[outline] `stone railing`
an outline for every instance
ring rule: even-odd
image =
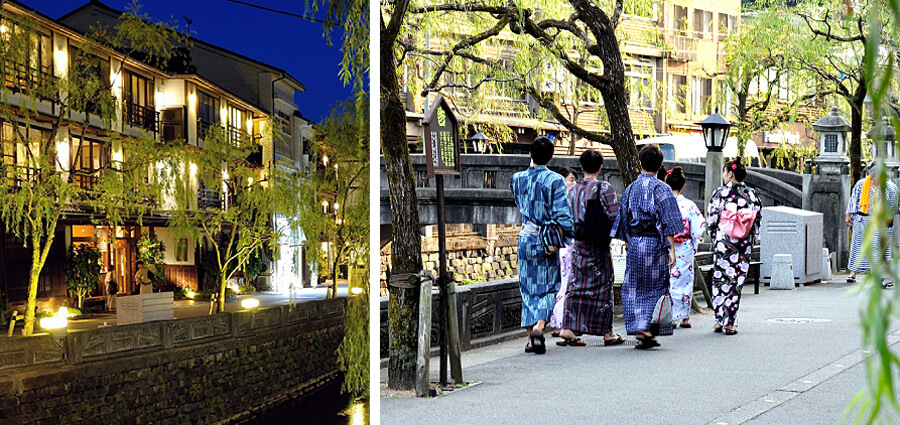
[[[461,155],[462,171],[460,176],[444,178],[447,223],[504,224],[520,224],[520,217],[509,187],[512,174],[528,168],[529,160],[528,155],[481,155],[468,154]],[[798,208],[802,207],[802,175],[785,171],[753,168],[749,170],[746,182],[758,192],[765,206],[777,206],[781,205]],[[435,183],[425,175],[425,155],[410,155],[416,180],[420,224],[435,224],[437,216]],[[705,164],[686,162],[665,162],[667,168],[678,166],[683,167],[687,183],[683,194],[700,206],[704,205],[705,181]],[[600,178],[611,183],[620,195],[625,187],[614,159],[605,159]],[[380,216],[382,224],[390,224],[390,204],[385,167],[381,166],[382,179]],[[562,156],[552,159],[551,167],[564,166],[575,169],[580,169],[577,157]]]
[[[311,394],[339,377],[336,351],[344,337],[344,299],[301,302],[292,308],[282,306],[202,317],[119,326],[72,332],[59,338],[47,334],[0,339],[0,423],[5,425],[55,423],[244,423],[256,414],[285,402]]]
[[[460,286],[456,288],[458,304],[457,309],[459,320],[461,350],[467,350],[484,346],[517,337],[524,337],[524,333],[520,331],[521,305],[521,297],[518,278],[512,278]],[[388,297],[380,297],[380,328],[381,338],[380,355],[383,359],[388,356],[389,339],[388,328],[388,311],[389,301]],[[440,297],[435,287],[432,298],[432,347],[439,347],[439,320],[438,316]],[[697,266],[712,265],[712,252],[699,252],[696,257]],[[617,313],[621,312],[620,284],[615,284],[614,289],[614,297]],[[759,261],[761,248],[757,245],[752,250],[751,261]]]
[[[317,319],[341,318],[343,312],[345,299],[337,299],[299,303],[292,306],[276,306],[260,309],[256,312],[244,311],[173,320],[159,321],[68,332],[66,336],[56,337],[49,334],[38,334],[27,337],[4,338],[0,344],[0,377],[7,373],[16,372],[36,366],[75,364],[94,361],[127,354],[134,355],[179,348],[213,340],[242,337],[256,332],[300,324]]]
[[[467,285],[457,287],[457,294],[460,337],[460,349],[467,350],[498,342],[519,335],[521,312],[521,298],[518,278],[513,278]],[[388,297],[382,297],[380,301],[381,333],[380,353],[382,357],[388,356]],[[435,287],[432,299],[432,347],[439,347],[439,318],[438,314],[440,298]]]

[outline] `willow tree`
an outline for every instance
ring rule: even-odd
[[[782,9],[783,13],[794,13],[802,20],[802,24],[795,26],[801,38],[808,37],[808,54],[795,57],[799,67],[817,76],[845,105],[850,112],[851,133],[849,147],[851,183],[861,179],[862,167],[862,136],[865,118],[865,104],[869,90],[865,66],[868,61],[883,61],[883,53],[878,50],[867,50],[867,45],[873,34],[871,30],[877,30],[877,38],[884,41],[881,45],[892,45],[896,39],[881,26],[871,26],[872,13],[876,13],[875,18],[883,22],[885,6],[890,0],[865,0],[848,7],[849,3],[842,0],[806,1],[798,3],[795,7]]]
[[[474,113],[501,106],[490,100],[499,97],[518,98],[527,92],[538,109],[579,137],[611,146],[626,184],[632,182],[640,172],[629,112],[624,67],[616,30],[624,9],[624,1],[595,3],[587,0],[573,0],[552,3],[519,0],[503,1],[426,3],[399,0],[381,2],[381,63],[382,149],[390,194],[392,239],[391,275],[403,277],[418,273],[421,268],[421,250],[418,229],[417,199],[406,137],[406,113],[401,97],[401,74],[410,92],[424,95],[439,91]],[[418,290],[391,284],[389,322],[390,335],[389,388],[410,389],[414,386],[418,300]],[[588,130],[578,124],[571,114],[559,107],[566,93],[561,90],[547,90],[557,76],[573,80],[581,95],[568,97],[576,102],[587,99],[601,100],[609,123],[609,132]],[[417,85],[405,66],[420,73],[421,84]],[[636,0],[640,4],[652,4],[653,0]]]
[[[882,290],[883,279],[900,282],[900,257],[896,253],[896,244],[883,229],[895,222],[896,205],[888,205],[882,196],[875,200],[866,228],[862,251],[872,268],[872,272],[866,274],[857,290],[861,293],[859,311],[862,330],[862,349],[872,353],[864,359],[867,378],[864,386],[851,401],[844,413],[845,419],[856,409],[854,423],[891,423],[900,411],[897,387],[897,373],[900,368],[900,358],[888,335],[898,317],[900,301],[895,292]],[[894,110],[897,98],[900,51],[892,40],[900,40],[900,1],[889,0],[870,4],[864,15],[856,15],[864,12],[851,9],[849,2],[843,11],[846,16],[864,18],[866,23],[864,60],[861,69],[867,92],[871,99],[874,116],[879,118],[883,114],[889,117],[889,121],[875,120],[875,143],[885,143],[886,126],[893,126],[895,133],[900,129],[900,120]],[[885,157],[886,149],[879,149],[880,156],[874,158],[876,166],[874,177],[883,188],[892,172],[884,163],[898,159]],[[890,262],[885,260],[885,252],[893,248],[894,255]]]
[[[625,69],[617,31],[624,9],[624,1],[594,3],[587,0],[549,3],[534,1],[494,1],[478,2],[454,2],[432,5],[413,5],[409,10],[411,17],[398,47],[401,57],[408,58],[405,65],[421,75],[421,85],[411,78],[408,83],[421,95],[439,91],[455,99],[456,105],[477,117],[483,112],[509,109],[512,99],[529,96],[537,108],[521,107],[516,112],[522,115],[539,114],[560,124],[576,136],[592,142],[611,146],[625,182],[629,183],[640,173],[629,111],[629,88],[625,81]],[[578,105],[582,101],[601,103],[609,129],[589,129],[577,123]],[[650,40],[659,34],[648,28]],[[645,0],[636,3],[655,3]]]
[[[337,297],[337,276],[341,265],[351,268],[359,261],[367,261],[370,230],[369,221],[369,183],[368,102],[356,103],[345,102],[336,106],[329,117],[320,123],[312,151],[317,159],[317,165],[303,181],[300,187],[300,218],[306,238],[307,256],[317,263],[319,270],[324,270],[328,262],[328,257],[332,258],[331,268],[332,282],[331,297]],[[322,242],[327,242],[327,250],[322,249]]]
[[[53,244],[64,242],[55,240],[59,224],[69,207],[75,207],[89,213],[98,221],[111,225],[122,225],[126,219],[141,222],[142,216],[153,209],[160,185],[147,181],[148,173],[159,150],[153,135],[145,133],[130,137],[120,133],[121,127],[116,124],[117,95],[112,92],[110,70],[101,66],[101,56],[119,57],[140,54],[146,60],[168,60],[180,35],[167,26],[146,23],[136,8],[124,15],[117,26],[107,31],[93,32],[68,51],[55,51],[50,38],[38,31],[38,23],[28,18],[5,15],[0,22],[0,111],[2,150],[0,165],[0,215],[7,230],[18,238],[32,252],[24,332],[27,336],[33,332],[39,279]],[[114,154],[110,162],[91,161],[83,156],[88,147],[88,135]]]
[[[160,180],[165,182],[166,197],[162,201],[170,216],[169,225],[175,233],[205,242],[213,254],[217,274],[218,312],[224,312],[227,283],[240,271],[244,269],[251,257],[262,249],[277,250],[279,238],[298,231],[299,177],[288,164],[266,162],[262,160],[262,147],[255,138],[245,133],[226,132],[222,125],[212,125],[204,140],[201,150],[188,145],[173,148],[157,170]],[[265,133],[262,139],[271,139],[279,134],[270,120],[261,126]],[[201,203],[198,195],[199,189],[205,194]],[[283,219],[275,220],[275,215]]]
[[[729,104],[734,118],[732,133],[737,137],[738,156],[743,156],[747,142],[754,133],[775,129],[783,122],[797,120],[799,107],[809,105],[811,101],[818,100],[820,104],[833,90],[822,90],[821,81],[813,74],[799,66],[797,58],[812,54],[805,39],[798,40],[795,27],[802,22],[799,17],[774,7],[765,7],[747,17],[736,31],[728,35],[725,41],[724,70],[716,73],[725,86],[727,93],[719,93],[719,102]],[[778,95],[784,90],[790,95],[785,100]]]

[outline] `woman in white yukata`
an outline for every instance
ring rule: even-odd
[[[699,241],[706,229],[706,221],[696,204],[682,194],[685,186],[685,179],[682,167],[676,167],[669,172],[665,181],[672,189],[682,216],[683,230],[674,236],[676,261],[674,267],[670,271],[670,293],[673,303],[673,328],[679,319],[682,328],[691,328],[689,316],[693,291],[694,273],[694,267],[693,260],[698,248]]]
[[[559,291],[556,296],[556,301],[550,321],[550,326],[554,328],[551,334],[555,337],[559,337],[559,333],[562,328],[562,318],[564,303],[564,299],[570,274],[572,269],[571,262],[571,249],[572,245],[571,243],[560,249],[561,286]],[[577,178],[575,171],[567,167],[560,167],[555,170],[558,174],[564,177],[566,185],[567,191],[575,185]]]

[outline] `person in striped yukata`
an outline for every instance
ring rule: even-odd
[[[638,152],[643,173],[626,188],[620,200],[619,211],[610,235],[627,243],[626,269],[622,290],[623,309],[627,334],[636,335],[639,342],[636,348],[647,349],[659,346],[655,335],[670,335],[674,332],[671,323],[650,324],[656,302],[669,290],[670,268],[675,265],[674,235],[682,231],[682,219],[677,202],[671,189],[656,177],[663,160],[663,154],[656,145],[646,144]]]
[[[560,261],[558,251],[554,246],[545,251],[540,235],[540,226],[554,224],[563,231],[563,245],[568,244],[573,231],[573,225],[564,178],[546,167],[553,155],[554,145],[547,137],[542,136],[535,139],[531,146],[531,165],[527,170],[515,173],[512,177],[510,187],[522,217],[517,253],[520,290],[522,298],[521,315],[521,325],[529,335],[529,341],[524,351],[542,354],[546,351],[543,329],[550,318],[560,284]]]
[[[623,343],[624,338],[612,331],[613,313],[613,282],[614,274],[608,238],[601,241],[581,240],[577,234],[570,251],[572,271],[566,286],[560,336],[564,339],[556,344],[562,346],[586,346],[585,342],[576,336],[576,332],[594,335],[604,335],[604,345],[617,345]],[[569,202],[576,226],[597,225],[585,221],[589,200],[594,208],[600,207],[606,220],[611,223],[616,217],[618,210],[615,190],[608,182],[599,180],[598,176],[603,164],[603,155],[595,150],[587,150],[580,157],[584,178],[576,182],[569,192]],[[604,232],[608,234],[609,225]]]
[[[866,273],[872,268],[867,257],[861,255],[865,233],[865,228],[869,221],[869,209],[880,196],[884,195],[889,207],[897,211],[897,187],[891,180],[887,180],[885,190],[880,191],[876,181],[871,174],[874,163],[870,163],[867,167],[870,175],[860,180],[854,185],[846,210],[846,225],[852,229],[851,242],[848,265],[850,272],[847,282],[856,282],[856,273]],[[892,242],[884,252],[884,257],[887,262],[891,262],[892,254]],[[876,230],[872,242],[871,250],[878,250],[878,230]],[[893,283],[888,279],[884,279],[881,284],[885,288],[893,287]],[[887,231],[889,240],[893,241],[893,227],[888,227]]]

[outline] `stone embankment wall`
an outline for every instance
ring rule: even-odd
[[[483,236],[476,232],[470,231],[471,226],[461,225],[448,225],[453,231],[449,231],[447,236],[448,270],[453,273],[457,285],[489,281],[517,277],[518,258],[517,254],[518,226],[505,226],[489,225],[488,236]],[[429,270],[437,277],[439,265],[438,244],[436,232],[431,236],[423,238],[422,244],[423,270]],[[386,288],[385,284],[388,269],[391,263],[390,243],[381,250],[381,262],[380,267],[382,288]]]
[[[344,299],[303,302],[291,308],[281,306],[262,309],[255,313],[241,312],[186,319],[109,327],[69,333],[67,337],[57,338],[46,334],[5,339],[0,343],[0,424],[73,423],[109,423],[160,424],[235,423],[251,418],[256,412],[311,392],[337,377],[336,350],[343,337]]]

